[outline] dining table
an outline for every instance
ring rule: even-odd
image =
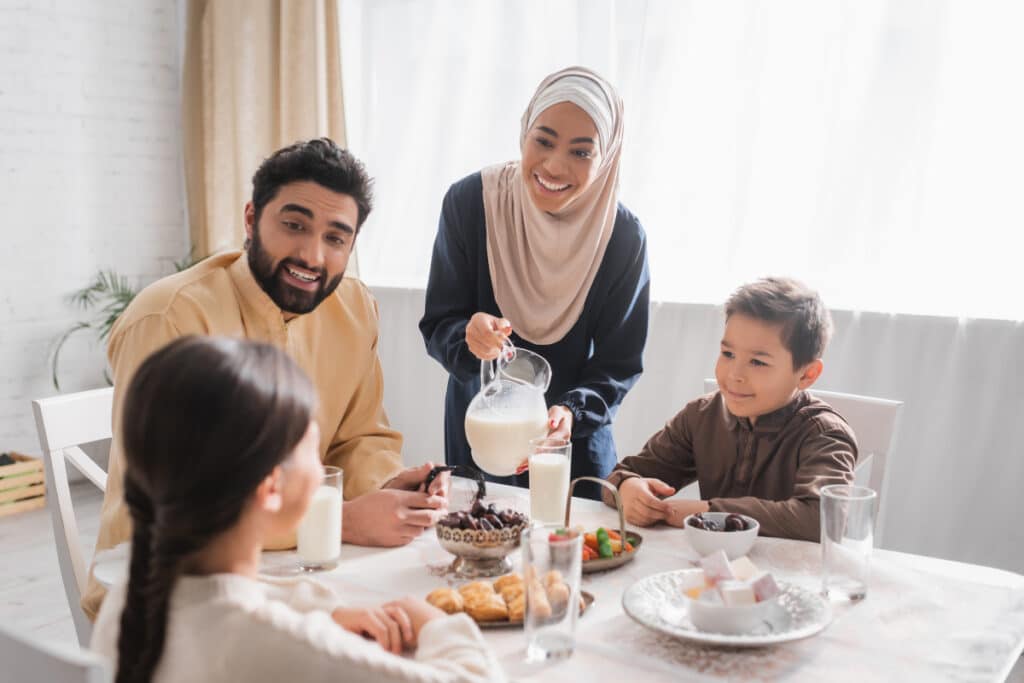
[[[733,680],[832,681],[1003,681],[1024,650],[1024,576],[998,569],[878,548],[872,552],[867,596],[858,602],[826,601],[831,619],[822,631],[800,640],[761,647],[711,645],[665,634],[634,621],[623,608],[623,595],[634,583],[653,575],[692,567],[700,558],[688,543],[683,529],[661,525],[637,530],[644,538],[632,561],[609,571],[583,574],[581,588],[594,596],[594,603],[577,619],[575,652],[568,658],[537,663],[526,661],[526,637],[521,626],[482,629],[483,635],[510,679],[525,681],[714,681]],[[368,606],[406,596],[424,597],[435,588],[465,584],[452,570],[453,556],[442,548],[433,530],[427,530],[406,546],[391,548],[344,545],[336,568],[310,575],[331,587],[353,606]],[[770,571],[776,580],[819,594],[821,589],[821,547],[817,543],[759,536],[747,556],[761,569]],[[598,501],[573,497],[570,504],[571,526],[619,528],[618,511]],[[529,490],[489,483],[487,502],[528,512]],[[299,564],[295,551],[264,552],[261,570],[272,575],[283,575]],[[516,570],[522,569],[518,551],[509,555]]]

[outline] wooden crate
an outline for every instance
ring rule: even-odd
[[[0,466],[0,517],[45,507],[45,482],[44,465],[41,459],[12,452],[8,454],[17,462],[13,464]]]

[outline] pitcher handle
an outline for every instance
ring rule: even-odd
[[[481,392],[487,394],[486,389],[499,378],[502,369],[516,357],[516,348],[510,340],[507,339],[503,341],[501,349],[497,358],[493,360],[482,360],[480,373],[481,377]]]

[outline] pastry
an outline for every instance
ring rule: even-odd
[[[467,599],[473,595],[480,593],[487,595],[495,595],[495,590],[491,583],[487,581],[475,581],[459,588],[458,591],[464,599]]]
[[[493,586],[496,592],[501,593],[506,586],[523,583],[523,579],[521,575],[517,573],[511,573],[500,577],[494,581]]]
[[[465,599],[465,612],[477,622],[490,622],[507,620],[509,616],[508,607],[503,599],[493,591],[488,594],[481,591],[471,595]]]
[[[453,589],[445,587],[434,590],[426,597],[426,601],[430,604],[440,609],[448,614],[454,614],[463,611],[464,607],[464,601],[462,595]]]
[[[524,583],[521,582],[508,585],[500,591],[501,597],[508,603],[517,598],[524,595],[525,589]]]
[[[550,617],[552,613],[551,605],[547,597],[545,590],[540,581],[533,581],[528,586],[528,598],[530,602],[530,608],[537,618],[542,620]]]
[[[561,573],[557,570],[550,570],[545,575],[543,581],[545,587],[548,587],[554,584],[565,583]]]
[[[569,586],[562,582],[558,582],[547,585],[546,589],[547,597],[550,602],[552,609],[557,612],[564,612],[565,608],[568,604],[570,596]]]
[[[510,622],[520,622],[524,620],[525,612],[525,593],[521,592],[518,596],[511,600],[507,601],[508,609],[508,617]]]

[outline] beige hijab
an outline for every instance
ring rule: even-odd
[[[616,219],[619,160],[621,151],[623,104],[612,86],[597,73],[582,67],[571,67],[550,75],[540,84],[522,118],[521,147],[538,115],[559,102],[572,102],[588,113],[598,130],[601,163],[592,184],[554,215],[540,210],[531,202],[525,185],[520,160],[483,168],[482,175],[489,269],[497,304],[518,335],[536,344],[551,344],[562,339],[578,320],[608,244]]]

